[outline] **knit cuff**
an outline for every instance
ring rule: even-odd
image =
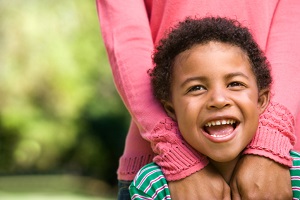
[[[277,103],[273,102],[268,106],[268,108],[260,117],[259,122],[259,126],[255,136],[247,147],[243,154],[253,154],[267,157],[281,164],[291,167],[292,163],[292,160],[289,153],[295,143],[294,126],[294,119],[292,115],[287,108]]]
[[[131,181],[132,181],[139,170],[145,165],[153,161],[154,154],[144,155],[131,155],[130,157],[122,156],[119,161],[119,167],[117,172],[118,176],[118,180]]]
[[[160,124],[155,130],[154,136],[156,134],[156,140],[161,141],[151,147],[155,150],[154,151],[159,154],[154,157],[154,161],[161,167],[163,172],[165,176],[168,181],[173,181],[182,179],[204,168],[208,163],[207,158],[196,151],[185,142],[178,130],[177,124],[170,120],[166,120]],[[162,131],[164,131],[164,135],[157,133]]]

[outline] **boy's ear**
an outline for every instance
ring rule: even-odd
[[[162,103],[165,110],[168,116],[171,117],[175,122],[176,120],[176,116],[175,111],[173,107],[173,104],[170,102],[165,100],[161,100],[161,104]]]
[[[261,115],[264,112],[268,105],[270,100],[270,90],[268,89],[263,89],[259,92],[258,105],[260,112]]]

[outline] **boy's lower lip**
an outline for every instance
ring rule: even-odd
[[[219,136],[215,136],[211,135],[206,132],[202,130],[202,132],[206,138],[212,142],[217,143],[221,143],[229,141],[234,138],[237,133],[238,125],[231,133],[224,135]]]

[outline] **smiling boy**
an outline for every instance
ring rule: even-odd
[[[221,174],[225,181],[229,183],[237,163],[243,151],[255,135],[259,121],[259,117],[265,110],[269,103],[271,85],[272,81],[269,63],[247,28],[241,26],[238,21],[217,17],[209,17],[201,19],[194,19],[188,18],[184,21],[179,23],[160,44],[157,48],[153,60],[156,65],[151,73],[154,96],[161,101],[166,112],[178,125],[182,137],[196,150],[200,153],[207,156],[212,166]],[[131,199],[171,199],[167,182],[157,164],[151,163],[140,170],[130,187]],[[299,195],[294,191],[294,196]]]
[[[263,88],[260,92],[258,89],[255,76],[252,71],[251,66],[244,52],[238,47],[224,43],[211,41],[205,44],[199,44],[179,54],[175,59],[173,70],[173,75],[170,100],[164,100],[164,106],[168,114],[178,125],[184,139],[195,149],[208,157],[210,161],[219,171],[228,183],[240,153],[251,140],[255,133],[258,125],[259,114],[263,112],[269,101],[269,88]]]

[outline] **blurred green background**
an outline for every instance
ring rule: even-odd
[[[103,44],[98,21],[95,1],[53,0],[0,0],[0,199],[51,199],[104,199],[115,198],[116,192],[116,174],[118,159],[122,152],[127,129],[129,122],[129,116],[115,89],[106,53]]]

